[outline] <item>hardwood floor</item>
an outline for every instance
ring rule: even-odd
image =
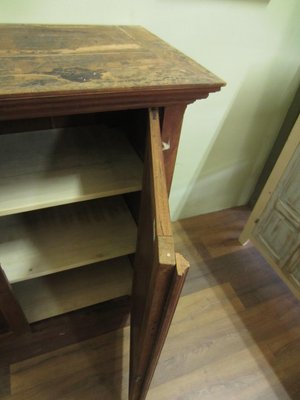
[[[176,247],[191,263],[191,269],[148,395],[147,400],[271,400],[300,399],[300,304],[251,245],[241,247],[237,239],[249,214],[245,208],[238,208],[179,221],[173,224]],[[125,400],[127,395],[129,342],[128,315],[131,301],[127,297],[33,324],[33,334],[27,334],[18,339],[3,338],[0,343],[0,400]]]

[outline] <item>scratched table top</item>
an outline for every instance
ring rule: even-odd
[[[132,102],[132,107],[136,107],[136,103],[143,98],[145,103],[151,103],[152,99],[160,97],[161,104],[185,100],[190,102],[196,99],[205,97],[211,92],[219,90],[224,84],[222,80],[145,29],[139,26],[22,25],[5,25],[0,25],[0,114],[6,112],[11,113],[11,107],[30,107],[46,107],[46,97],[48,106],[53,108],[56,101],[64,97],[64,103],[77,95],[87,100],[96,99],[104,103],[119,104],[118,109],[123,104]]]

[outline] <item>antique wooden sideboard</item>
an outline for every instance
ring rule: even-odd
[[[168,201],[184,112],[188,104],[219,90],[224,85],[223,81],[143,28],[135,26],[101,26],[1,25],[0,31],[0,311],[5,330],[20,334],[30,328],[30,323],[128,294],[132,295],[129,399],[144,400],[170,324],[188,268],[187,260],[175,252],[169,214]],[[135,261],[132,269],[128,256],[133,254]]]

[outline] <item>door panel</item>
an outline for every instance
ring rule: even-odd
[[[299,287],[300,289],[300,268],[298,264],[292,272],[291,275],[293,279],[294,279],[296,283]]]
[[[29,330],[29,326],[25,316],[20,306],[13,293],[10,285],[3,270],[0,265],[0,310],[2,317],[5,321],[10,331],[20,334]]]
[[[280,268],[284,266],[295,250],[300,243],[300,238],[296,227],[287,217],[286,213],[282,212],[275,206],[274,208],[270,207],[265,211],[253,232],[253,236],[263,244],[270,257],[277,263]]]
[[[158,109],[150,109],[149,114],[149,128],[146,153],[138,232],[138,238],[133,285],[133,303],[131,321],[131,348],[130,371],[130,383],[129,396],[130,400],[141,400],[145,398],[149,386],[175,310],[188,268],[188,263],[179,255],[175,255],[171,224],[169,215],[168,194],[165,175]]]
[[[282,196],[281,194],[282,202],[290,208],[293,217],[297,222],[298,226],[300,226],[300,189],[299,191],[300,185],[300,146],[298,145],[297,149],[291,161],[291,165],[289,165],[288,170],[288,174],[286,174],[285,181],[284,185],[282,189]]]
[[[300,273],[300,116],[293,128],[290,135],[262,192],[240,238],[242,243],[250,239],[279,275],[287,284],[296,295],[300,299],[300,287],[299,283]]]
[[[299,199],[300,189],[300,175],[297,171],[297,168],[300,168],[300,145],[299,143],[274,191],[268,204],[257,222],[252,234],[254,238],[264,246],[269,255],[278,266],[280,268],[288,268],[289,261],[297,248],[300,248],[300,236],[299,232],[300,224],[300,204]]]
[[[289,266],[287,269],[287,273],[289,273],[294,283],[299,289],[300,292],[300,248],[298,248],[296,252],[293,254],[290,264],[289,262]]]

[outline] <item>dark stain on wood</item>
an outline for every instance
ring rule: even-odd
[[[46,79],[39,79],[33,80],[29,82],[24,82],[23,84],[19,85],[24,88],[28,87],[32,87],[32,86],[36,87],[41,86],[46,86],[53,80],[49,79],[45,78]]]
[[[222,80],[151,33],[139,26],[103,26],[7,25],[0,25],[0,120],[70,114],[139,108],[157,107],[182,103],[188,104],[198,99],[206,98],[211,93],[219,90],[225,84]]]
[[[56,68],[52,70],[49,74],[50,75],[58,76],[59,77],[69,81],[82,83],[87,82],[101,78],[101,74],[99,72],[86,69],[82,68],[78,68],[74,67],[75,68]]]

